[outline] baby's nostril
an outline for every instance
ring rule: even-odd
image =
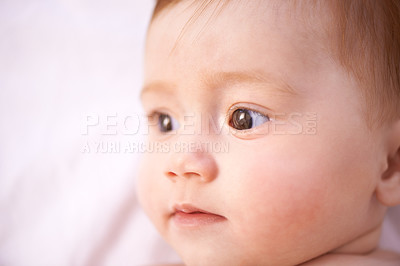
[[[175,173],[170,171],[166,173],[166,176],[169,178],[174,178],[178,175]]]

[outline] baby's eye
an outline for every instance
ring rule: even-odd
[[[179,123],[171,116],[167,114],[161,113],[159,113],[158,116],[158,126],[160,131],[163,132],[167,132],[178,129],[179,127]]]
[[[233,112],[229,122],[230,126],[238,130],[245,130],[250,129],[254,127],[256,127],[266,122],[270,121],[270,118],[258,112],[247,109],[238,109]]]

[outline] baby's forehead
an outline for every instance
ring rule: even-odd
[[[218,33],[227,34],[232,31],[240,33],[235,22],[239,21],[241,25],[247,25],[256,28],[262,28],[267,23],[269,27],[281,31],[293,30],[292,34],[299,33],[306,35],[305,38],[317,38],[326,33],[334,27],[332,22],[333,17],[332,5],[325,4],[320,1],[261,0],[247,1],[220,1],[213,0],[209,1],[167,1],[169,5],[159,5],[163,8],[156,8],[153,15],[152,22],[161,17],[165,19],[164,22],[170,25],[174,19],[184,23],[180,33],[180,37],[191,32],[197,37],[204,31],[215,26],[217,21],[222,22],[226,30]]]
[[[322,58],[330,57],[328,50],[323,22],[310,16],[303,6],[294,6],[292,2],[276,1],[228,1],[223,5],[217,4],[221,1],[214,1],[209,5],[204,6],[201,2],[194,4],[190,4],[186,1],[182,1],[157,15],[150,26],[147,45],[146,61],[158,63],[156,64],[148,63],[148,68],[156,68],[161,66],[163,62],[169,61],[169,66],[178,68],[180,63],[190,61],[196,62],[199,68],[203,67],[208,68],[212,66],[228,72],[234,72],[239,70],[230,68],[235,67],[245,69],[252,65],[254,71],[264,70],[268,72],[279,71],[290,72],[291,68],[297,68],[300,63],[305,68],[315,69],[322,62]],[[274,69],[268,69],[268,62],[273,62]],[[167,76],[167,72],[164,68],[163,73]],[[181,59],[176,61],[172,59]]]

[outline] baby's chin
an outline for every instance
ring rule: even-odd
[[[220,245],[219,241],[208,241],[205,237],[202,241],[197,238],[191,240],[189,236],[187,239],[170,239],[168,241],[179,254],[186,265],[261,265],[272,266],[279,265],[283,266],[302,265],[400,265],[400,255],[395,253],[377,249],[380,232],[380,228],[376,228],[351,241],[335,249],[317,253],[311,248],[309,249],[295,250],[283,252],[282,249],[277,249],[273,252],[271,247],[263,249],[258,248],[254,248],[258,245],[249,243],[244,245],[235,245],[230,241],[221,241],[227,245]],[[220,234],[223,238],[223,229]]]
[[[337,253],[331,254],[326,254],[313,259],[306,262],[299,262],[294,265],[309,266],[322,266],[352,265],[375,266],[400,266],[400,254],[390,251],[377,249],[370,253],[362,255],[356,254],[341,254]],[[254,262],[247,262],[244,260],[240,260],[232,261],[227,264],[229,260],[223,260],[218,262],[218,258],[209,258],[209,262],[206,258],[196,259],[192,258],[185,260],[184,258],[184,264],[168,264],[169,266],[188,265],[186,266],[197,265],[258,265]],[[264,265],[278,265],[273,263],[271,264],[261,264]],[[293,264],[286,264],[289,266]]]

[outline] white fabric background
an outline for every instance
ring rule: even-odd
[[[82,153],[85,143],[106,142],[123,143],[140,141],[140,134],[130,135],[120,134],[123,119],[140,111],[138,96],[141,84],[141,74],[142,56],[145,32],[154,1],[122,0],[0,0],[0,265],[14,266],[111,265],[115,266],[136,265],[179,262],[178,257],[159,237],[139,207],[135,195],[135,175],[139,153]],[[385,223],[383,246],[400,251],[400,208],[395,208]],[[105,135],[107,115],[116,115],[119,135]],[[90,128],[88,135],[84,135],[87,115],[101,118],[98,126]]]
[[[85,154],[81,152],[86,142],[138,142],[140,135],[104,135],[107,115],[116,115],[119,128],[126,116],[140,112],[138,97],[141,84],[142,56],[145,32],[154,1],[113,0],[0,0],[0,265],[20,266],[31,265],[37,266],[88,265],[135,265],[179,261],[176,256],[160,239],[139,208],[135,195],[135,176],[138,153],[92,153]],[[99,126],[90,128],[88,135],[81,135],[85,130],[87,115],[100,118]]]

